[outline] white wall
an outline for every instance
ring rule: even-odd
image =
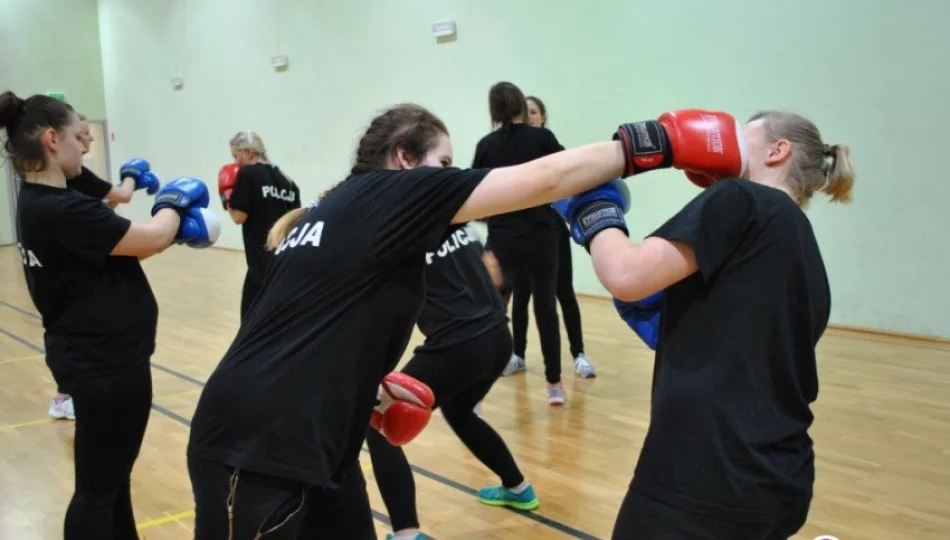
[[[12,90],[22,97],[34,94],[56,91],[66,93],[68,102],[90,118],[103,118],[105,113],[105,105],[98,26],[97,5],[96,0],[0,0],[0,91]],[[0,166],[0,209],[3,214],[0,224],[0,244],[11,244],[13,237],[8,213],[12,203],[9,197],[7,164],[5,160]]]
[[[950,14],[950,4],[936,0],[868,3],[864,0],[765,2],[761,0],[721,0],[558,2],[538,0],[416,0],[411,2],[302,0],[100,0],[99,16],[107,107],[115,138],[112,162],[139,155],[149,158],[163,178],[192,174],[213,183],[218,167],[229,159],[227,141],[239,128],[260,130],[275,161],[301,184],[306,199],[343,177],[361,130],[377,109],[405,99],[426,105],[444,118],[452,133],[457,163],[468,164],[476,141],[488,131],[487,90],[497,80],[508,79],[548,102],[553,130],[568,147],[609,137],[618,123],[653,117],[669,108],[704,107],[728,110],[743,118],[760,108],[788,108],[813,118],[829,142],[851,143],[858,175],[855,205],[837,208],[817,201],[810,212],[819,236],[833,286],[834,322],[950,337],[950,289],[943,278],[950,265],[950,252],[943,234],[950,222],[945,206],[950,192],[941,158],[950,115],[943,94],[948,83],[950,39],[942,23]],[[678,173],[664,171],[630,181],[635,202],[629,216],[633,237],[646,235],[697,193]],[[581,249],[575,249],[575,282],[580,292],[603,293]],[[437,44],[429,33],[431,21],[453,17],[459,24],[458,41]],[[289,55],[290,71],[275,74],[268,61],[275,54]],[[221,243],[239,248],[240,229],[227,226]],[[130,211],[144,220],[149,205],[142,197]],[[174,75],[184,76],[184,90],[173,92],[168,80]]]

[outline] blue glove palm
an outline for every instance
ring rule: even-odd
[[[151,212],[153,216],[163,208],[175,208],[184,217],[185,211],[194,208],[207,208],[210,202],[210,195],[207,185],[199,179],[184,177],[186,178],[176,178],[158,190]]]
[[[629,208],[630,200],[629,190],[624,182],[620,179],[616,179],[583,193],[557,201],[551,205],[566,222],[570,229],[572,238],[576,243],[589,249],[589,243],[596,234],[608,228],[618,228],[628,235],[624,215]]]
[[[660,317],[663,291],[634,302],[624,302],[614,298],[613,302],[618,313],[627,324],[643,341],[651,350],[656,350],[660,325]]]

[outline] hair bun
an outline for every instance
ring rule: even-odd
[[[25,101],[17,96],[11,90],[0,94],[0,128],[9,128],[16,120],[18,116],[22,113]]]

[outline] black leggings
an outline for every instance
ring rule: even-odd
[[[804,524],[807,518],[809,505],[806,501],[796,509],[791,509],[788,516],[766,523],[744,523],[729,521],[720,518],[693,513],[670,506],[631,490],[626,494],[615,523],[611,540],[786,540],[795,534]]]
[[[240,320],[243,321],[253,302],[263,284],[263,280],[258,278],[257,276],[252,276],[250,272],[248,272],[245,278],[242,292],[240,310]]]
[[[583,336],[580,309],[573,286],[571,238],[567,227],[559,227],[558,236],[558,260],[556,297],[561,308],[561,314],[568,337],[571,355],[575,358],[584,352]],[[525,357],[527,344],[528,306],[531,295],[531,285],[527,272],[521,270],[514,278],[512,298],[512,325],[514,344],[514,353],[521,358]]]
[[[546,381],[553,384],[561,381],[561,358],[560,326],[557,308],[558,240],[556,233],[552,230],[532,236],[529,241],[510,242],[492,241],[492,249],[502,269],[506,283],[515,283],[520,272],[526,274],[531,295],[534,299],[533,306],[541,343],[541,347],[545,368]]]
[[[508,448],[498,433],[474,413],[474,406],[484,398],[505,367],[511,353],[511,339],[507,324],[502,324],[491,331],[473,339],[433,353],[418,352],[401,371],[427,384],[432,390],[449,426],[472,453],[501,479],[502,485],[514,488],[523,482],[524,478]],[[415,501],[415,487],[412,471],[402,448],[391,446],[376,430],[368,429],[367,440],[377,484],[390,516],[393,531],[419,527]]]
[[[141,447],[149,418],[152,399],[152,381],[149,363],[145,362],[140,366],[120,374],[64,384],[63,389],[72,396],[76,416],[74,442],[75,490],[65,515],[64,536],[66,540],[86,539],[107,540],[138,540],[132,505],[130,489],[130,476]]]
[[[365,480],[358,460],[353,462],[338,489],[314,486],[233,467],[212,461],[189,456],[188,467],[196,506],[194,540],[288,540],[322,538],[345,538],[355,540],[376,540]]]

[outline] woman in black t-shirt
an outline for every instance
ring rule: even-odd
[[[690,166],[701,158],[717,164],[715,151],[698,142],[677,161],[667,145],[657,146],[655,121],[620,125],[611,142],[590,144],[510,167],[464,170],[452,167],[452,148],[445,125],[430,112],[416,105],[399,105],[376,117],[360,140],[349,177],[324,194],[318,206],[293,210],[276,223],[267,241],[274,254],[261,290],[237,335],[202,391],[192,423],[188,451],[189,470],[196,503],[196,540],[227,537],[230,531],[241,539],[267,530],[271,538],[374,538],[372,519],[358,458],[377,400],[381,380],[396,366],[406,347],[425,299],[425,254],[437,251],[447,237],[451,225],[541,205],[596,187],[612,178],[657,168]]]
[[[449,426],[472,453],[500,479],[501,485],[482,488],[477,494],[478,500],[486,504],[511,507],[521,510],[535,510],[540,504],[533,487],[526,479],[500,435],[473,411],[474,406],[486,396],[508,362],[513,347],[504,305],[482,260],[482,245],[468,227],[456,226],[438,249],[426,255],[426,275],[425,304],[418,318],[418,327],[425,336],[425,341],[401,370],[430,387]],[[393,532],[388,538],[406,538],[418,533],[419,522],[416,510],[415,486],[411,468],[402,449],[388,443],[383,435],[370,428],[367,438],[377,485],[387,507]]]
[[[16,214],[17,238],[29,293],[42,318],[47,363],[63,390],[72,396],[75,410],[75,490],[65,516],[64,535],[67,540],[83,538],[137,539],[130,490],[130,476],[143,439],[149,415],[152,391],[149,363],[154,347],[157,318],[156,302],[139,260],[162,251],[175,241],[206,245],[214,240],[214,218],[207,216],[208,187],[194,179],[174,180],[158,192],[151,222],[134,225],[98,201],[68,187],[66,179],[79,175],[82,165],[82,124],[70,105],[39,94],[24,100],[9,91],[0,95],[0,127],[6,130],[5,150],[24,183],[18,198]],[[146,162],[137,160],[129,173],[138,181],[147,176]],[[174,203],[184,195],[196,201],[193,207],[177,208]]]
[[[613,539],[661,539],[784,540],[795,534],[806,521],[814,485],[814,450],[808,430],[814,419],[809,405],[818,397],[816,346],[828,323],[831,304],[830,287],[818,243],[804,210],[816,191],[826,192],[833,202],[850,202],[854,179],[848,146],[825,144],[815,124],[799,115],[770,111],[754,115],[737,133],[747,142],[742,152],[748,161],[744,173],[716,175],[686,174],[705,190],[641,243],[630,245],[622,219],[592,234],[574,235],[589,250],[597,278],[616,299],[623,318],[636,328],[637,322],[650,320],[656,335],[639,327],[645,341],[657,344],[650,424],[633,477],[615,524]],[[572,198],[555,204],[577,229],[578,219],[569,217]],[[656,307],[637,302],[662,292]],[[689,122],[709,122],[708,117],[690,115]]]
[[[584,378],[596,377],[596,371],[590,358],[585,354],[580,310],[573,284],[573,270],[570,234],[565,226],[556,227],[558,245],[557,282],[556,293],[572,356],[574,372]],[[531,285],[527,272],[522,270],[516,273],[511,288],[511,311],[514,352],[504,375],[510,375],[525,370],[526,341],[528,321],[528,307],[531,296]],[[542,100],[534,96],[525,97],[527,107],[527,124],[537,127],[547,128],[547,110]],[[551,213],[553,209],[547,208]]]
[[[113,209],[119,204],[131,202],[133,193],[137,189],[135,179],[130,176],[125,177],[119,186],[115,186],[99,177],[83,165],[80,175],[68,179],[67,187],[103,202]],[[48,414],[55,419],[75,419],[73,402],[71,397],[58,386],[56,395],[52,400]],[[86,117],[80,114],[79,118],[82,124],[81,131],[78,136],[83,148],[84,155],[90,151],[91,143],[95,140],[90,131]],[[157,177],[150,183],[151,177],[141,184],[140,188],[147,189],[153,185],[155,190],[159,187]]]
[[[240,306],[240,316],[242,321],[251,307],[263,281],[272,254],[265,248],[267,233],[276,221],[288,211],[301,207],[300,192],[296,184],[285,176],[278,167],[270,163],[263,141],[258,133],[249,130],[239,132],[230,139],[230,150],[235,163],[223,166],[219,175],[219,192],[223,204],[235,224],[241,225],[246,260],[248,268],[243,287]]]
[[[566,398],[561,376],[561,359],[560,324],[557,309],[558,232],[564,225],[546,204],[494,216],[487,220],[489,242],[493,254],[501,267],[505,283],[511,287],[519,274],[526,276],[531,293],[545,367],[546,393],[550,406],[561,406]],[[553,133],[544,128],[531,126],[525,123],[526,109],[525,96],[518,87],[508,82],[499,82],[489,90],[489,105],[492,121],[498,128],[477,142],[472,168],[488,168],[518,165],[563,150]],[[524,369],[524,362],[513,356],[505,373],[510,374]]]

